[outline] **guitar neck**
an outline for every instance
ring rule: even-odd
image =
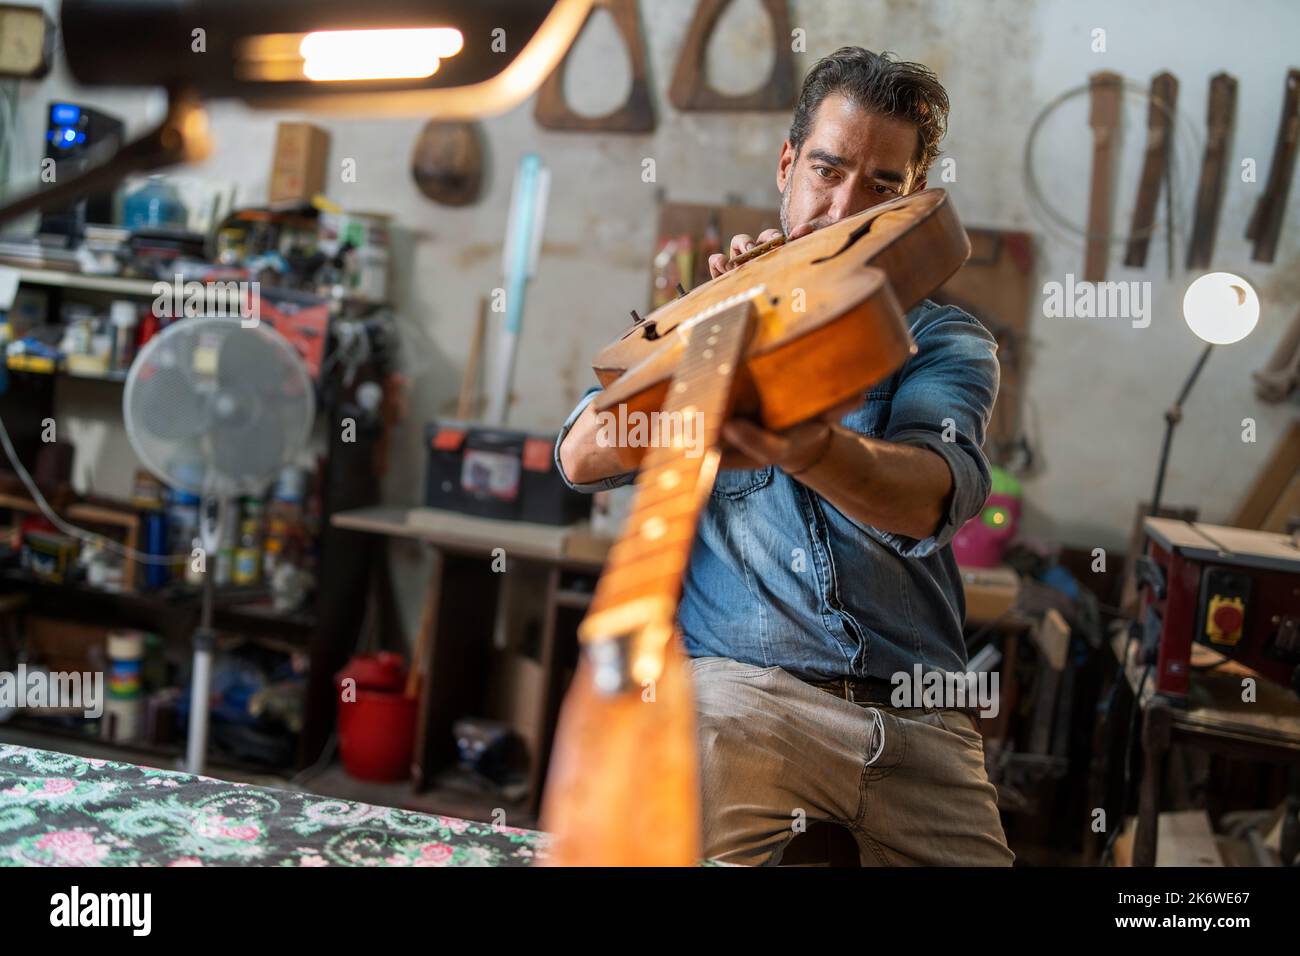
[[[657,679],[662,670],[666,644],[672,638],[676,609],[699,518],[717,474],[720,458],[720,430],[731,410],[737,377],[754,324],[752,304],[746,300],[691,325],[684,339],[683,350],[653,433],[658,441],[649,448],[636,481],[633,504],[625,529],[610,553],[579,635],[596,663],[598,687],[611,691],[623,690],[629,678],[637,683]]]

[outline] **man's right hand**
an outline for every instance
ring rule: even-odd
[[[738,234],[732,238],[729,255],[722,253],[711,255],[708,262],[712,279],[736,268],[735,260],[757,246],[781,237],[783,233],[780,229],[770,228],[759,233],[757,237],[752,237],[747,234]],[[815,231],[822,223],[816,221],[797,225],[785,237],[787,241],[794,241]]]
[[[784,234],[779,229],[771,228],[761,231],[757,237],[752,237],[747,234],[738,234],[732,238],[729,255],[724,253],[717,253],[710,256],[708,262],[711,278],[715,278],[735,268],[735,260],[756,246],[780,237]]]

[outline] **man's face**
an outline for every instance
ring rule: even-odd
[[[913,160],[918,150],[918,131],[908,121],[865,110],[843,96],[834,93],[825,98],[818,109],[810,131],[797,157],[788,139],[783,146],[777,173],[777,185],[782,194],[781,228],[788,237],[797,227],[823,228],[877,204],[925,188],[924,171],[914,171]]]

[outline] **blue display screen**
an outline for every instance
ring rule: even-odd
[[[81,117],[81,109],[75,105],[67,104],[54,104],[51,108],[51,119],[53,124],[62,125],[76,125]]]

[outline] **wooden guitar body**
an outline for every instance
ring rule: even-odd
[[[912,350],[904,313],[949,278],[969,255],[969,241],[945,192],[932,189],[882,204],[778,248],[665,304],[596,355],[592,366],[604,390],[595,404],[598,412],[625,405],[627,410],[647,412],[662,409],[668,384],[684,350],[692,318],[740,296],[751,300],[755,311],[755,329],[737,380],[736,415],[751,418],[776,431],[809,419],[866,390],[900,366]],[[643,458],[644,448],[621,448],[623,465],[635,468]]]
[[[624,467],[638,469],[634,503],[624,531],[612,550],[579,633],[584,653],[560,716],[543,810],[543,826],[556,837],[550,862],[563,865],[687,865],[699,859],[699,809],[695,724],[688,663],[675,630],[676,609],[698,520],[717,475],[722,422],[733,417],[750,417],[771,430],[783,430],[853,400],[900,367],[915,350],[905,318],[906,311],[949,278],[969,256],[970,244],[944,191],[933,189],[891,201],[766,252],[653,312],[597,355],[592,365],[604,389],[595,402],[596,413],[698,416],[704,431],[693,458],[681,443],[648,447],[617,446]]]

